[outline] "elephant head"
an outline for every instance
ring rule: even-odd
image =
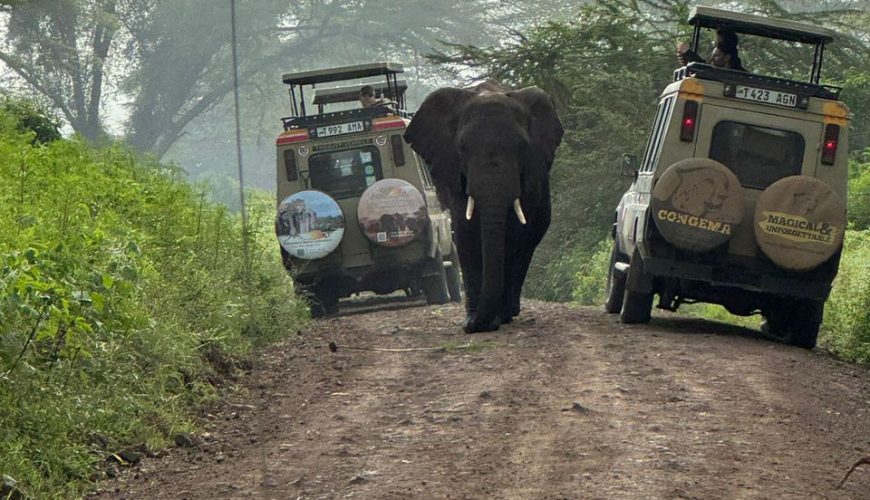
[[[442,88],[429,95],[414,116],[404,135],[405,140],[429,165],[441,202],[451,210],[466,290],[466,331],[492,330],[518,313],[520,292],[532,253],[548,227],[550,218],[549,173],[563,130],[551,98],[539,88],[531,87],[516,91],[506,90],[496,83],[488,82],[475,89]]]

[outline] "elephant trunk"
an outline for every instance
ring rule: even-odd
[[[478,319],[481,324],[487,325],[493,322],[501,311],[503,303],[504,289],[505,242],[506,218],[508,210],[511,205],[509,200],[500,200],[493,202],[478,202],[481,232],[483,275],[481,291],[478,309]]]

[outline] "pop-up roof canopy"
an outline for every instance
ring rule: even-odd
[[[821,66],[825,43],[832,41],[836,33],[832,30],[805,23],[794,21],[742,13],[704,6],[696,6],[691,10],[688,21],[695,27],[691,50],[698,51],[701,28],[716,29],[720,28],[729,29],[735,32],[769,38],[815,45],[815,51],[813,67],[810,77],[812,83],[818,84],[820,78]]]
[[[812,44],[831,41],[835,35],[835,31],[806,23],[729,11],[705,6],[695,6],[690,13],[689,23],[705,28],[727,28],[736,32],[765,37]]]
[[[306,116],[306,111],[304,97],[304,86],[309,85],[315,88],[318,84],[349,80],[357,80],[380,76],[385,76],[385,82],[375,87],[374,83],[372,87],[387,89],[381,92],[397,102],[400,109],[404,109],[404,91],[407,85],[400,89],[398,84],[397,75],[404,72],[403,66],[397,63],[389,62],[378,62],[364,64],[284,74],[282,78],[284,83],[290,85],[290,91],[292,102],[292,109],[294,116]],[[349,100],[342,97],[335,100],[317,102],[322,113],[322,105],[327,102],[341,102]],[[356,87],[357,94],[353,97],[358,99],[358,93],[363,84]],[[299,99],[297,100],[297,86]]]
[[[349,80],[366,78],[378,76],[387,76],[403,72],[404,70],[401,64],[389,62],[378,62],[342,67],[321,69],[295,73],[283,74],[283,83],[290,85],[312,85],[337,81]]]

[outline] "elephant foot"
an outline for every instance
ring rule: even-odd
[[[464,324],[464,332],[469,333],[486,332],[498,330],[501,323],[501,320],[499,316],[495,316],[491,321],[487,322],[478,317],[477,312],[469,312],[466,317]]]
[[[519,308],[519,304],[511,304],[509,305],[505,305],[502,311],[501,316],[502,320],[502,324],[507,324],[512,322],[513,318],[519,315],[520,310]]]

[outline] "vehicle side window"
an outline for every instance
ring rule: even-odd
[[[800,174],[806,142],[800,133],[729,121],[723,121],[716,124],[713,131],[709,157],[722,163],[734,172],[744,187],[759,189],[763,189],[781,178]]]
[[[383,178],[381,166],[380,154],[376,146],[367,146],[361,148],[317,154],[311,156],[309,160],[309,169],[312,188],[320,190],[330,194],[336,199],[360,196],[366,188]]]
[[[652,171],[659,155],[664,133],[667,127],[669,115],[675,98],[669,97],[662,101],[654,121],[649,140],[644,156],[643,162],[640,169],[641,172],[648,172]]]

